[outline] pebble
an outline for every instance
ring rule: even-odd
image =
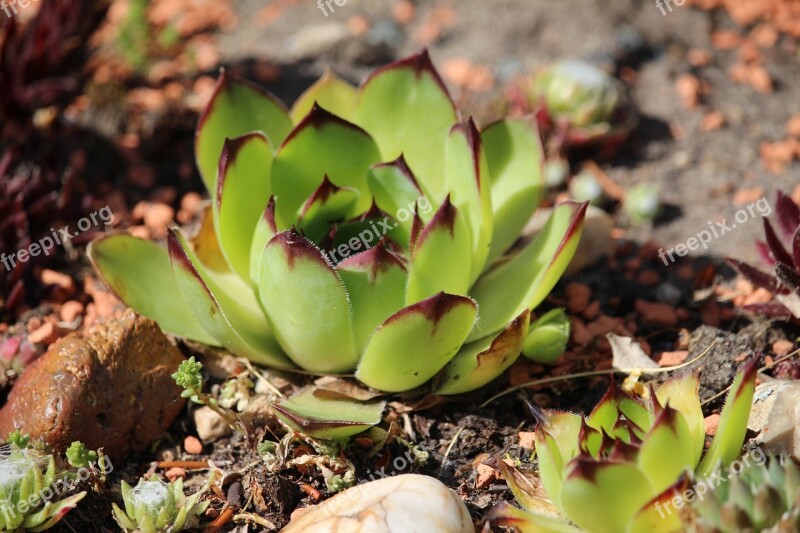
[[[402,474],[355,486],[327,500],[298,516],[293,513],[293,520],[281,533],[407,533],[413,531],[428,531],[440,533],[474,533],[475,528],[467,508],[459,496],[435,478],[416,474]]]
[[[175,213],[173,208],[163,203],[152,203],[146,211],[143,218],[144,224],[154,237],[160,238],[165,236],[168,225],[172,222]]]
[[[789,353],[794,350],[794,345],[791,341],[785,340],[780,340],[773,343],[772,347],[773,353],[777,356],[783,356]]]
[[[213,442],[232,433],[232,429],[223,417],[206,405],[195,410],[193,414],[196,430],[201,441],[207,443]],[[195,453],[202,453],[202,445],[200,451]]]
[[[674,307],[665,303],[648,302],[643,300],[637,299],[635,305],[637,312],[642,315],[642,322],[648,325],[662,327],[671,327],[677,325],[678,318]]]
[[[186,471],[182,468],[178,467],[174,467],[169,469],[165,472],[165,476],[169,479],[170,482],[174,482],[176,479],[180,478],[185,479],[187,476]]]
[[[83,313],[84,309],[84,305],[76,300],[71,300],[64,303],[61,307],[59,313],[60,317],[63,322],[71,323],[79,316]]]
[[[713,436],[716,434],[719,423],[721,416],[715,413],[708,416],[704,418],[705,434],[709,436]]]
[[[671,305],[677,305],[680,300],[682,295],[680,289],[671,283],[667,282],[664,282],[657,287],[656,292],[656,299],[660,302]]]
[[[75,290],[75,284],[73,279],[69,275],[57,272],[50,269],[43,269],[41,273],[40,279],[43,285],[55,285],[59,287],[69,294],[73,293]]]
[[[684,350],[680,351],[663,352],[660,357],[658,363],[661,367],[675,366],[680,364],[684,362],[688,357],[688,351]]]
[[[519,443],[520,447],[527,449],[534,449],[535,445],[535,432],[524,432],[522,431],[518,433],[519,437]]]
[[[203,451],[203,446],[198,438],[190,435],[185,438],[183,445],[185,451],[190,454],[195,455],[200,455]]]
[[[586,309],[590,301],[592,290],[586,285],[581,283],[574,282],[567,284],[565,291],[567,298],[567,307],[570,313],[575,314],[580,313]]]
[[[33,344],[41,344],[47,346],[56,341],[59,337],[60,331],[52,322],[46,322],[40,326],[28,335],[28,341]]]

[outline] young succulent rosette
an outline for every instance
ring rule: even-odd
[[[762,462],[748,464],[703,496],[693,498],[691,509],[693,519],[689,530],[699,533],[736,533],[742,531],[773,533],[800,531],[800,470],[790,458],[782,457],[771,457],[767,460],[766,455],[760,452]]]
[[[547,498],[535,490],[526,490],[524,480],[503,464],[501,468],[525,511],[506,504],[494,509],[490,516],[492,523],[517,527],[522,531],[587,531],[595,533],[621,533],[670,532],[684,530],[681,518],[677,512],[668,513],[666,508],[685,486],[688,473],[695,471],[699,477],[706,477],[735,460],[740,454],[753,395],[756,367],[753,359],[735,379],[711,447],[701,460],[705,439],[704,420],[698,395],[699,379],[691,373],[665,382],[645,400],[629,395],[613,384],[588,417],[566,412],[544,411],[535,432],[535,443],[541,487]]]
[[[461,393],[479,387],[499,375],[515,360],[528,333],[529,311],[544,299],[570,262],[581,235],[585,205],[574,203],[558,205],[544,229],[527,246],[510,250],[542,196],[542,150],[536,127],[526,120],[502,120],[479,131],[472,119],[463,122],[426,51],[378,69],[357,89],[328,73],[304,93],[290,111],[264,90],[224,72],[196,130],[197,163],[211,197],[210,220],[192,241],[176,228],[169,232],[167,249],[125,234],[107,237],[93,243],[89,255],[104,279],[129,306],[155,320],[169,333],[223,348],[262,364],[281,369],[299,368],[314,373],[351,373],[374,389],[391,392],[415,389],[438,375],[439,394]]]
[[[778,191],[775,203],[776,218],[782,237],[776,231],[768,218],[763,217],[765,240],[756,243],[759,254],[764,262],[772,268],[772,272],[768,273],[746,263],[733,258],[726,258],[727,262],[741,275],[755,286],[766,289],[775,294],[776,301],[763,304],[748,305],[744,308],[770,316],[800,319],[800,207],[785,193]],[[764,197],[755,204],[761,214],[769,214],[772,210]]]
[[[608,145],[618,145],[626,139],[635,124],[633,116],[624,101],[623,93],[617,81],[611,76],[598,67],[581,60],[569,59],[559,61],[547,67],[534,78],[530,91],[530,97],[534,104],[540,107],[538,118],[541,126],[546,130],[554,129],[560,133],[566,148],[602,141]]]
[[[178,478],[175,482],[165,483],[154,474],[148,479],[141,479],[133,489],[123,480],[121,489],[125,511],[115,504],[112,504],[114,518],[122,529],[127,532],[139,531],[143,533],[169,532],[176,533],[196,526],[197,516],[203,513],[210,504],[210,500],[198,503],[199,499],[204,491],[199,492],[187,498],[184,494],[182,478]]]
[[[36,532],[50,529],[86,495],[84,491],[56,501],[52,500],[56,492],[53,487],[56,480],[56,467],[53,455],[45,455],[35,450],[12,445],[0,452],[0,531],[14,531],[23,530]]]

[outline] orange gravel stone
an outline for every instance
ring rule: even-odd
[[[28,335],[28,341],[33,344],[42,344],[46,346],[51,344],[59,338],[59,329],[51,322],[46,322]]]
[[[76,300],[71,300],[64,303],[61,307],[59,312],[61,320],[68,323],[72,322],[79,316],[83,313],[84,309],[84,305]]]
[[[731,200],[734,206],[741,206],[752,203],[764,197],[765,191],[762,187],[752,187],[754,188],[738,189]]]
[[[670,327],[677,325],[678,319],[675,308],[665,303],[649,302],[638,299],[635,305],[636,309],[642,316],[642,320],[645,324],[653,326]]]
[[[535,445],[534,446],[535,440],[535,432],[519,432],[519,443],[520,447],[528,449],[534,449]]]
[[[719,414],[712,414],[707,417],[705,417],[704,421],[705,431],[706,435],[711,436],[715,435],[721,418]]]
[[[567,284],[565,292],[567,297],[567,307],[570,312],[574,314],[582,312],[589,304],[591,296],[591,289],[586,285],[581,283],[573,282],[568,284]]]
[[[780,340],[773,343],[772,348],[774,354],[778,356],[783,356],[788,354],[794,350],[794,345],[791,341],[785,340]]]
[[[187,436],[184,440],[184,449],[187,453],[195,455],[201,454],[203,450],[202,444],[198,438],[193,436]]]
[[[688,357],[688,351],[674,351],[670,352],[663,352],[658,360],[658,364],[663,367],[674,366],[678,365],[684,362]]]
[[[179,478],[184,479],[187,477],[186,471],[182,468],[178,467],[174,467],[169,469],[165,472],[165,476],[172,482],[173,482]]]

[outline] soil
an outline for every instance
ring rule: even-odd
[[[712,34],[727,29],[748,33],[721,11],[705,12],[684,5],[663,16],[654,3],[631,0],[499,0],[489,3],[479,0],[418,2],[415,20],[403,25],[392,20],[393,3],[350,0],[325,17],[311,0],[268,1],[242,0],[232,4],[239,22],[235,30],[217,35],[221,65],[260,81],[284,101],[292,102],[326,67],[357,83],[378,64],[428,46],[439,68],[458,58],[488,67],[495,82],[485,91],[453,89],[462,109],[485,124],[500,114],[508,87],[519,75],[539,69],[556,58],[575,57],[591,60],[624,77],[640,122],[621,154],[599,163],[606,173],[626,189],[637,183],[658,184],[668,208],[654,224],[628,227],[621,217],[614,258],[561,281],[542,309],[566,305],[571,283],[588,287],[598,312],[576,311],[568,354],[551,370],[521,360],[509,373],[481,391],[411,412],[404,409],[421,398],[403,398],[388,414],[430,457],[424,465],[385,467],[407,452],[397,441],[378,457],[370,457],[355,444],[344,453],[356,466],[357,482],[381,472],[393,474],[419,471],[439,478],[463,496],[477,525],[496,501],[514,499],[500,479],[476,489],[477,464],[506,456],[520,459],[522,471],[536,471],[530,450],[521,447],[519,432],[532,430],[534,424],[527,402],[543,407],[589,412],[608,386],[608,377],[578,379],[521,389],[483,405],[489,399],[526,379],[610,367],[610,350],[603,336],[607,331],[636,336],[650,355],[686,349],[689,360],[709,350],[693,367],[702,370],[701,395],[707,415],[722,407],[717,395],[729,385],[738,368],[751,356],[768,362],[774,341],[797,338],[800,332],[794,324],[768,321],[736,312],[730,302],[716,302],[719,287],[734,287],[732,273],[722,261],[728,255],[757,263],[753,241],[761,237],[762,226],[755,216],[710,243],[708,249],[666,265],[655,254],[659,247],[671,248],[708,228],[709,222],[725,217],[729,222],[743,206],[736,194],[743,191],[772,201],[777,188],[790,193],[800,182],[800,163],[796,160],[776,174],[766,169],[760,150],[761,142],[783,140],[787,118],[800,113],[800,51],[790,37],[780,37],[776,45],[763,51],[763,61],[775,85],[770,93],[730,80],[729,71],[738,61],[737,51],[713,48]],[[229,479],[211,508],[219,512],[225,499],[259,513],[280,528],[287,523],[294,510],[319,501],[299,488],[304,483],[319,491],[323,500],[330,495],[318,471],[293,468],[270,473],[252,443],[234,435],[206,445],[200,457],[184,453],[183,437],[194,434],[194,423],[188,410],[149,453],[132,456],[111,475],[109,486],[117,487],[120,478],[133,482],[157,460],[211,460],[241,474]],[[176,208],[183,193],[203,190],[195,171],[180,171],[191,158],[191,138],[196,112],[166,109],[148,118],[155,125],[134,157],[126,151],[128,168],[145,160],[156,168],[157,182],[134,187],[121,178],[97,189],[99,196],[121,190],[129,208],[169,185],[179,192],[165,202]],[[91,495],[53,531],[116,531],[109,507],[120,495],[108,492]],[[684,105],[675,84],[684,73],[706,82],[709,88],[694,108]],[[650,321],[640,310],[640,301],[663,303],[679,311],[677,321]],[[95,131],[115,131],[123,119],[106,113],[84,114],[82,127]],[[722,112],[727,124],[712,131],[703,131],[702,118],[714,111]],[[370,29],[360,38],[330,38],[347,32],[364,16]],[[710,51],[712,59],[703,67],[689,65],[687,54],[698,49]],[[78,257],[63,268],[81,278],[91,269]],[[576,325],[591,329],[601,316],[607,323],[592,330],[588,341],[576,338]],[[264,10],[272,4],[279,16],[265,23]],[[188,487],[199,487],[202,476],[189,474]],[[262,496],[248,503],[241,495],[254,493]],[[24,322],[37,313],[36,309],[18,320]],[[186,355],[196,353],[188,346],[180,345]],[[242,531],[229,523],[222,531]]]

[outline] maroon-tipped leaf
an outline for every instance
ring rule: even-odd
[[[736,271],[747,280],[754,285],[758,287],[764,288],[774,293],[780,292],[781,288],[776,278],[744,262],[731,258],[725,258],[726,262]]]
[[[768,219],[764,217],[763,221],[766,240],[769,249],[773,259],[777,262],[789,265],[793,265],[794,263],[792,256],[790,255],[777,235]]]
[[[776,201],[776,213],[779,225],[786,236],[790,236],[794,234],[796,230],[800,227],[800,207],[788,196],[778,189]]]

